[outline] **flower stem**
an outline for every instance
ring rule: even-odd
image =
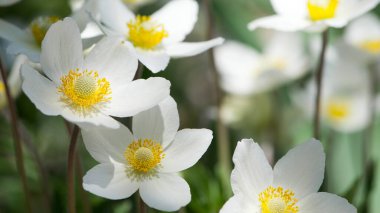
[[[67,170],[68,196],[67,195],[68,203],[68,207],[69,213],[74,213],[76,212],[75,201],[75,183],[74,170],[75,154],[75,150],[78,136],[80,131],[79,126],[75,125],[72,133],[69,147],[68,158]]]
[[[142,201],[140,194],[138,197],[138,205],[139,213],[147,213],[147,207],[143,200]]]
[[[229,143],[229,136],[227,128],[223,122],[221,117],[221,106],[224,94],[220,86],[219,74],[217,72],[214,59],[214,54],[212,48],[208,52],[208,57],[210,69],[212,73],[212,85],[214,86],[216,107],[217,107],[217,115],[216,119],[217,125],[216,129],[217,131],[218,162],[219,162],[223,171],[227,174],[229,174],[231,170],[231,157]],[[207,0],[203,2],[205,2],[205,6],[207,13],[207,19],[208,24],[207,39],[208,40],[212,39],[214,35],[214,20],[212,10],[212,0]]]
[[[320,110],[322,91],[322,86],[323,86],[322,82],[323,78],[323,74],[325,59],[325,55],[327,47],[328,39],[328,29],[326,29],[322,34],[322,46],[317,67],[316,74],[316,97],[315,101],[314,122],[314,138],[319,140],[320,138],[320,114],[321,108]]]
[[[15,104],[13,99],[12,98],[9,86],[7,81],[7,77],[4,66],[3,65],[1,59],[0,60],[0,68],[1,76],[3,80],[5,89],[6,97],[8,104],[10,114],[11,118],[12,133],[13,135],[15,152],[16,162],[18,172],[21,178],[22,186],[25,197],[26,209],[27,212],[31,212],[31,208],[30,197],[25,170],[23,157],[23,153],[18,123],[17,112]]]

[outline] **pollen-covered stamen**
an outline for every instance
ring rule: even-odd
[[[295,213],[299,212],[299,207],[295,204],[299,201],[294,197],[294,191],[293,193],[290,189],[285,190],[281,187],[274,188],[273,186],[269,186],[269,187],[259,194],[259,200],[261,208],[261,212],[264,213]]]
[[[159,167],[162,160],[165,157],[162,146],[158,143],[152,140],[148,139],[139,139],[129,144],[124,153],[125,158],[127,163],[127,174],[130,178],[134,180],[138,180],[151,177],[156,175],[157,169]]]
[[[365,51],[370,53],[375,54],[380,53],[380,39],[378,40],[371,40],[365,41],[359,44],[358,46]]]
[[[60,20],[59,19],[59,18],[55,16],[49,16],[47,17],[40,17],[31,22],[30,27],[30,29],[33,35],[34,39],[39,46],[41,46],[42,41],[51,25]]]
[[[144,49],[150,50],[156,48],[161,42],[165,38],[169,36],[163,25],[158,23],[152,19],[148,16],[142,16],[138,15],[135,19],[130,21],[127,25],[129,30],[128,39],[132,42],[134,46]]]
[[[318,21],[335,17],[335,15],[338,5],[338,1],[340,0],[308,0],[307,7],[308,7],[309,15],[310,19],[314,21]]]
[[[90,114],[94,112],[98,108],[102,107],[111,100],[111,91],[110,84],[106,78],[100,78],[98,72],[94,71],[90,71],[86,70],[80,72],[78,68],[76,71],[70,70],[68,74],[62,77],[61,78],[61,84],[58,88],[58,91],[61,95],[60,100],[67,106],[74,111],[80,114],[85,116]]]

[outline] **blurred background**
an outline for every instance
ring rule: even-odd
[[[362,212],[380,213],[380,139],[380,125],[376,111],[375,101],[379,74],[379,54],[362,60],[359,56],[366,54],[341,48],[341,41],[345,33],[345,29],[331,29],[325,77],[326,110],[322,120],[322,134],[321,139],[327,154],[326,176],[321,191],[327,191],[345,197]],[[250,89],[244,92],[228,89],[231,83],[225,80],[227,71],[219,69],[220,83],[223,88],[220,115],[225,126],[224,133],[229,151],[224,152],[232,168],[232,154],[237,142],[244,138],[252,138],[262,145],[270,162],[275,162],[291,148],[313,137],[312,130],[312,117],[314,92],[311,83],[320,47],[320,33],[299,33],[301,53],[296,60],[306,60],[299,75],[279,80],[272,80],[277,76],[271,72],[281,72],[281,64],[276,66],[261,68],[260,75],[266,71],[265,77],[252,76],[251,82],[260,81],[264,89]],[[202,213],[218,212],[227,199],[232,195],[230,184],[230,172],[218,163],[218,136],[216,132],[218,112],[216,101],[215,79],[210,65],[211,59],[207,52],[194,57],[172,60],[166,70],[156,75],[171,80],[171,94],[177,102],[180,114],[181,128],[208,128],[214,130],[214,139],[211,146],[198,164],[182,173],[191,187],[192,199],[191,203],[179,212]],[[21,124],[27,179],[31,189],[34,212],[66,212],[66,160],[69,142],[69,135],[63,118],[46,116],[39,112],[26,96],[22,93],[17,97],[16,102]],[[266,57],[268,42],[275,32],[266,30],[249,31],[246,26],[253,19],[274,13],[269,0],[213,0],[209,11],[205,8],[206,0],[198,1],[200,8],[198,20],[192,33],[187,37],[187,41],[205,41],[210,30],[208,12],[212,12],[214,34],[240,43],[249,48],[262,58]],[[0,102],[0,212],[24,212],[24,197],[16,167],[8,109]],[[41,16],[57,16],[61,18],[71,15],[77,1],[59,0],[22,0],[12,6],[0,7],[0,18],[16,25],[21,28],[27,28],[34,19]],[[78,143],[78,157],[76,197],[79,212],[136,212],[136,195],[126,200],[113,201],[98,197],[83,190],[80,184],[81,176],[96,164],[85,149],[83,143]],[[146,4],[133,7],[141,14],[150,14],[165,4],[167,0],[153,0]],[[6,63],[7,70],[11,70],[15,56],[5,52],[9,42],[0,38],[0,56]],[[218,69],[225,60],[216,49],[215,57]],[[363,113],[364,118],[343,119],[348,112],[356,115]],[[153,76],[152,72],[145,71],[143,78]],[[291,54],[295,49],[291,47],[282,51]],[[347,109],[346,103],[359,103]],[[0,88],[0,98],[4,100],[4,93]],[[240,53],[230,52],[238,58]],[[235,72],[240,73],[238,64]],[[159,212],[150,208],[149,212]],[[379,7],[373,13],[380,12]],[[244,64],[243,59],[237,62]]]

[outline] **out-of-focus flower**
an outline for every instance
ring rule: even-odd
[[[79,30],[74,20],[66,17],[63,21],[59,21],[51,26],[42,42],[41,65],[45,77],[26,64],[22,69],[23,80],[22,89],[40,111],[48,115],[60,115],[70,121],[78,124],[89,123],[117,128],[120,124],[109,116],[125,117],[132,116],[144,110],[151,108],[164,99],[169,95],[170,82],[162,78],[151,78],[132,81],[137,69],[137,59],[130,53],[128,48],[123,48],[123,43],[119,38],[109,37],[102,39],[94,48],[84,60]]]
[[[24,55],[18,55],[15,59],[10,73],[8,79],[7,79],[12,97],[15,98],[20,94],[21,88],[21,81],[20,72],[22,64],[28,62],[28,58]],[[0,111],[6,105],[7,101],[5,91],[5,86],[0,76]]]
[[[130,8],[134,9],[141,6],[151,3],[157,0],[123,0],[124,3]]]
[[[0,6],[8,6],[12,5],[21,1],[22,0],[0,0]]]
[[[370,118],[370,83],[367,69],[365,67],[355,63],[344,60],[344,62],[336,62],[336,64],[328,64],[326,67],[326,72],[324,78],[324,85],[322,89],[321,114],[324,124],[326,124],[337,131],[349,133],[362,130],[369,124]],[[308,84],[306,89],[298,92],[293,97],[296,104],[311,118],[314,108],[315,87],[313,80]]]
[[[191,199],[190,190],[186,181],[177,174],[194,165],[207,150],[212,140],[212,131],[205,129],[185,129],[178,131],[179,125],[179,118],[176,103],[172,98],[168,98],[157,106],[134,116],[132,122],[133,134],[122,124],[119,129],[110,129],[101,127],[84,129],[82,133],[85,145],[90,154],[100,163],[87,172],[83,180],[83,187],[92,193],[110,199],[123,199],[129,197],[138,190],[141,197],[148,206],[164,211],[175,211],[189,203]]]
[[[284,31],[292,31],[312,29],[317,30],[325,29],[327,27],[334,27],[339,28],[344,26],[351,20],[367,12],[375,7],[380,1],[380,0],[364,0],[360,1],[354,0],[294,0],[290,1],[276,0],[271,0],[271,3],[274,9],[277,14],[272,16],[257,19],[249,23],[248,27],[250,30],[254,30],[259,27],[274,29]]]
[[[333,194],[318,191],[324,179],[325,157],[321,143],[315,140],[311,140],[290,150],[286,155],[277,162],[273,169],[268,162],[262,149],[251,139],[244,139],[237,144],[233,158],[235,167],[231,175],[231,183],[234,194],[221,209],[220,213],[248,213],[252,212],[273,213],[277,213],[281,212],[292,213],[320,212],[329,213],[357,213],[356,208],[349,203],[345,199]]]
[[[307,72],[308,65],[300,35],[293,33],[274,33],[271,39],[264,45],[264,49],[262,53],[258,53],[256,50],[237,42],[230,41],[223,45],[215,49],[215,60],[217,68],[221,75],[221,84],[224,90],[232,94],[243,95],[253,94],[269,90],[290,81],[297,79]]]
[[[41,44],[50,26],[59,20],[59,18],[55,16],[41,16],[32,21],[29,26],[25,29],[21,29],[16,26],[1,19],[0,20],[0,37],[10,42],[10,44],[7,49],[7,52],[10,54],[16,55],[21,53],[27,55],[29,59],[35,62],[39,62],[40,58],[41,50]],[[94,7],[92,1],[87,1],[83,7],[73,12],[72,16],[78,24],[80,29],[82,33],[81,37],[83,38],[84,46],[85,48],[90,47],[94,43],[99,40],[102,33],[97,27],[98,26],[94,23],[91,24],[90,19],[88,13],[85,9]]]
[[[345,32],[344,37],[346,42],[362,51],[372,55],[377,56],[380,54],[380,20],[373,14],[366,14],[349,24]]]
[[[171,57],[186,57],[195,55],[215,46],[219,45],[225,40],[218,38],[203,42],[182,42],[185,38],[192,30],[197,19],[198,11],[198,5],[196,1],[192,0],[173,0],[150,16],[136,15],[125,7],[125,5],[119,0],[98,0],[98,12],[93,12],[94,18],[98,20],[104,31],[109,35],[117,35],[128,43],[141,63],[143,64],[154,73],[164,70],[167,66]]]

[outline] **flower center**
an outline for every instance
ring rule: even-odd
[[[0,94],[4,93],[5,91],[5,87],[3,81],[2,83],[0,78]]]
[[[333,18],[335,15],[336,10],[338,5],[338,1],[340,0],[308,0],[307,6],[308,8],[310,19],[314,21],[319,21],[325,19]]]
[[[158,23],[154,21],[148,16],[142,16],[138,15],[135,19],[130,21],[127,25],[129,29],[128,39],[132,42],[134,46],[139,47],[143,49],[151,50],[158,46],[164,38],[168,37],[168,34],[163,25]]]
[[[155,175],[160,164],[165,155],[162,147],[159,143],[149,139],[141,139],[133,141],[131,144],[129,144],[124,153],[125,159],[128,164],[128,168],[127,175],[132,179],[141,179],[146,177],[150,177]]]
[[[47,17],[40,17],[31,22],[30,26],[29,26],[35,40],[38,45],[41,46],[42,41],[51,25],[60,20],[59,19],[59,18],[55,16],[51,16]]]
[[[341,121],[346,118],[349,114],[349,108],[348,104],[340,101],[331,101],[331,102],[327,104],[327,115],[330,120],[335,121]]]
[[[98,72],[85,70],[80,72],[78,68],[76,71],[70,70],[68,74],[62,77],[61,78],[61,84],[58,88],[58,92],[62,94],[61,95],[60,100],[73,110],[85,116],[86,115],[96,111],[95,106],[98,108],[103,106],[103,105],[111,100],[111,93],[110,83],[104,78],[99,78]]]
[[[294,197],[294,192],[290,190],[289,189],[285,190],[281,187],[274,188],[273,186],[269,186],[269,187],[259,194],[259,200],[261,204],[261,207],[262,213],[295,213],[299,212],[299,207],[295,204],[299,201]]]
[[[380,53],[380,39],[378,40],[371,40],[365,41],[360,44],[359,43],[359,47],[368,52],[374,54]]]

